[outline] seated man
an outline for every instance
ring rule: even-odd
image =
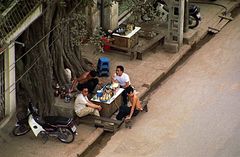
[[[120,87],[125,89],[130,86],[130,80],[128,74],[127,75],[124,71],[124,67],[120,65],[119,64],[116,68],[116,72],[113,76],[112,78],[112,82],[116,82],[119,83]],[[124,90],[122,94],[123,100],[123,105],[127,105],[127,94],[125,90]]]
[[[125,116],[126,118],[127,119],[131,119],[131,117],[137,115],[138,112],[143,110],[141,103],[139,99],[135,93],[134,95],[134,91],[132,87],[130,86],[125,89],[125,90],[127,94],[129,99],[129,104],[130,102],[129,106],[120,106],[118,114],[116,117],[117,120],[122,120]]]
[[[77,88],[80,92],[81,87],[83,86],[87,86],[87,89],[88,87],[90,93],[93,93],[94,89],[95,89],[99,82],[98,78],[96,78],[97,74],[98,73],[94,70],[93,70],[89,72],[84,72],[83,74],[76,76],[78,77],[73,80],[72,86],[70,90],[72,92],[77,86]]]
[[[87,96],[88,94],[88,88],[86,86],[82,86],[80,90],[81,92],[77,97],[75,101],[74,107],[75,113],[76,113],[78,117],[82,117],[87,115],[90,114],[97,116],[100,116],[99,111],[103,108],[100,106],[95,104],[88,100]]]

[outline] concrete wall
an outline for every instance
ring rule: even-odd
[[[104,29],[108,30],[109,29],[111,29],[112,30],[117,28],[118,26],[118,17],[119,19],[118,10],[118,2],[113,2],[112,6],[108,7],[104,9],[104,25],[103,23]]]
[[[11,44],[10,44],[7,50],[4,54],[5,66],[6,67],[5,74],[5,115],[11,117],[14,112],[15,112],[16,108],[16,99],[15,82],[15,44],[13,43]]]
[[[97,26],[98,27],[100,27],[100,12],[98,8],[97,7],[97,0],[95,0],[95,2],[93,6],[90,6],[86,8],[86,16],[87,28],[89,32],[93,32],[96,31]]]
[[[110,29],[112,30],[118,27],[118,21],[119,17],[118,12],[118,4],[119,3],[115,2],[111,5],[113,6],[106,7],[104,8],[103,29],[107,30]],[[86,12],[87,24],[88,31],[93,32],[95,31],[97,27],[100,27],[101,21],[101,15],[100,4],[101,3],[97,4],[97,0],[95,0],[95,4],[93,6],[89,7],[86,8]]]

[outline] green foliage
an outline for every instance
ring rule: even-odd
[[[88,43],[89,42],[95,46],[96,46],[96,48],[100,50],[103,45],[103,40],[102,42],[101,37],[104,35],[104,31],[103,33],[102,28],[97,28],[97,30],[92,34],[89,32],[88,31],[86,27],[86,17],[82,11],[81,9],[78,9],[76,12],[71,14],[71,16],[69,16],[66,18],[61,20],[62,25],[68,25],[68,27],[64,27],[69,29],[69,37],[71,45],[72,46],[80,46]],[[90,1],[81,1],[81,3],[83,3],[87,5],[91,5]],[[59,3],[62,6],[67,7],[63,5],[63,2],[60,3],[60,0]],[[79,8],[84,8],[81,4],[81,7]],[[66,6],[68,4],[67,2]]]
[[[5,10],[5,6],[4,5],[0,3],[0,13],[4,11]]]
[[[158,12],[154,9],[153,5],[153,1],[151,0],[146,1],[144,0],[122,0],[119,2],[120,8],[119,10],[121,14],[124,10],[128,10],[128,9],[132,11],[132,14],[129,20],[134,23],[137,22],[142,15],[146,15],[152,19],[153,20],[158,16]]]
[[[72,16],[67,19],[66,19],[64,23],[69,25],[70,23],[70,39],[72,46],[78,46],[84,43],[85,41],[88,37],[88,31],[86,29],[86,20],[85,16],[79,13],[73,13]]]
[[[98,52],[101,52],[104,44],[102,40],[101,39],[105,34],[101,27],[97,28],[97,29],[91,36],[90,33],[87,31],[86,26],[86,17],[83,15],[78,13],[74,13],[72,16],[66,19],[63,19],[63,20],[62,24],[66,25],[70,25],[70,33],[69,38],[70,36],[70,42],[72,45],[73,46],[78,46],[86,44],[89,42],[94,45],[97,49]]]
[[[58,0],[58,4],[63,7],[67,7],[68,4],[75,3],[80,3],[80,5],[84,7],[87,6],[92,6],[94,4],[94,0]],[[53,1],[51,0],[44,0],[47,1]]]
[[[94,4],[94,0],[77,0],[84,6],[93,5]]]
[[[103,28],[99,27],[97,29],[89,39],[90,39],[90,43],[92,43],[96,48],[98,53],[99,52],[103,52],[103,47],[104,43],[102,39],[102,36],[106,35],[105,34],[105,32],[101,29]]]
[[[134,2],[133,4],[132,0],[128,1],[130,0],[123,0],[119,2],[119,15],[120,15],[125,11],[133,8],[134,6]]]

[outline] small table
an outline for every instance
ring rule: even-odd
[[[116,92],[113,96],[112,98],[105,102],[101,102],[97,96],[98,95],[94,95],[92,99],[90,100],[97,104],[101,105],[102,109],[100,112],[100,115],[103,117],[108,117],[108,118],[112,116],[114,112],[116,112],[119,108],[122,103],[122,99],[121,94],[124,90],[123,88],[118,88]]]
[[[122,35],[115,33],[112,34],[114,39],[113,41],[113,45],[114,45],[127,48],[132,48],[136,45],[137,45],[139,40],[138,35],[138,33],[137,32],[142,28],[140,27],[134,27],[136,28],[127,34],[126,35]]]

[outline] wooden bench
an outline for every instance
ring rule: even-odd
[[[132,120],[133,116],[131,119],[125,120],[127,119],[124,120],[125,126],[125,128],[127,128],[131,129],[132,127]],[[142,103],[143,111],[141,111],[141,112],[145,111],[146,112],[148,112],[148,100],[146,101],[142,101]],[[136,116],[140,113],[140,112],[139,112]]]
[[[159,34],[157,35],[153,38],[154,39],[149,40],[149,42],[141,47],[137,50],[136,49],[137,56],[136,58],[140,60],[144,59],[143,58],[143,53],[150,49],[154,48],[160,44],[163,44],[163,42],[165,35],[163,34]]]
[[[130,60],[133,60],[135,57],[135,52],[134,48],[128,48],[119,46],[109,43],[105,43],[105,45],[110,46],[110,47],[115,49],[118,50],[122,50],[117,52],[119,52],[123,54],[126,54],[130,56]]]
[[[78,126],[79,124],[80,123],[91,124],[97,127],[102,127],[104,131],[114,132],[115,133],[119,128],[123,122],[124,121],[115,120],[110,118],[94,116],[95,115],[86,115],[88,116],[81,117],[81,118],[77,116],[74,117],[75,122]],[[100,122],[95,122],[98,121]]]

